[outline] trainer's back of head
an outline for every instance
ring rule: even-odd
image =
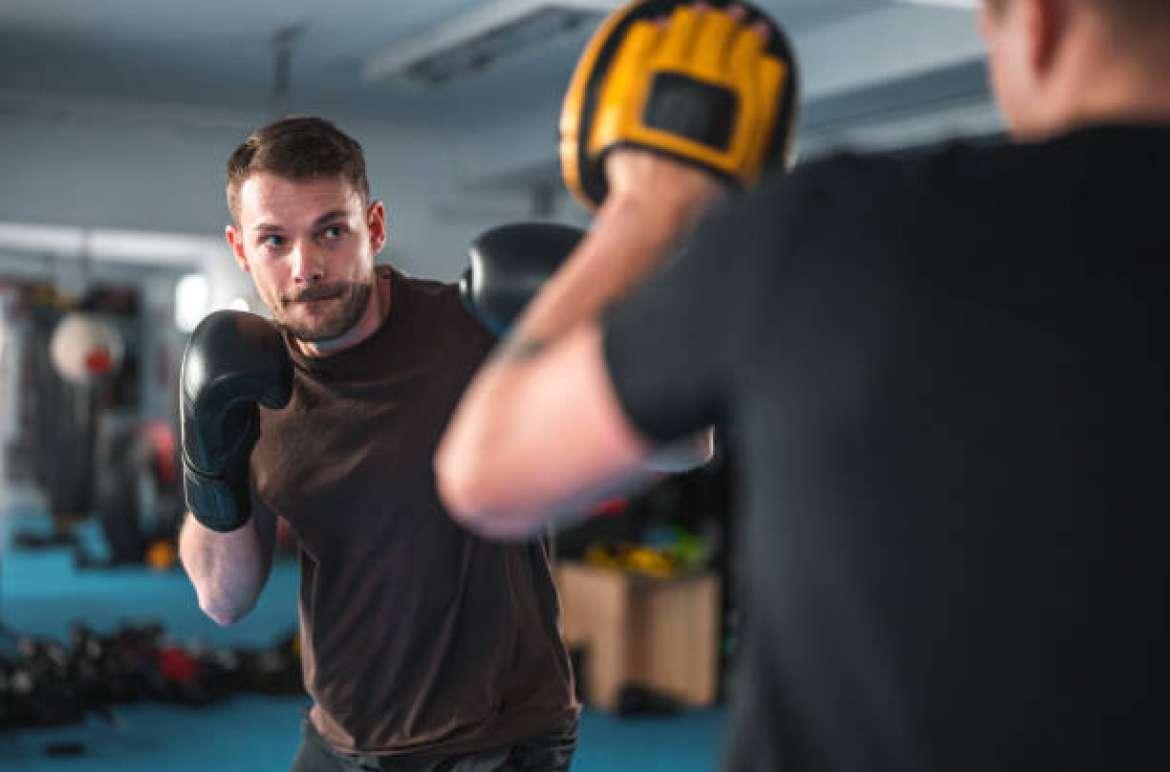
[[[1170,122],[1170,2],[1166,0],[984,0],[980,26],[988,47],[989,66],[993,90],[1012,135],[1020,139],[1039,139],[1087,124],[1109,122]]]

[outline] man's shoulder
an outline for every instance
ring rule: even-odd
[[[791,174],[769,181],[761,190],[749,218],[756,223],[769,220],[776,222],[777,237],[793,248],[800,244],[843,244],[902,243],[912,236],[916,239],[944,238],[954,227],[965,227],[972,219],[991,218],[999,200],[993,191],[1013,187],[1011,180],[1029,165],[1012,156],[1012,147],[993,138],[955,141],[884,152],[839,152],[799,165]]]
[[[411,309],[411,315],[427,315],[445,317],[459,317],[462,308],[457,285],[439,280],[415,277],[396,267],[379,266],[379,270],[389,272],[391,276],[391,295],[393,303],[395,296],[400,300],[400,307],[407,306]]]
[[[392,278],[392,282],[402,291],[408,292],[413,296],[421,298],[424,302],[431,300],[442,303],[452,293],[458,290],[456,285],[434,279],[427,279],[414,276],[397,267],[393,267],[386,264],[381,264],[376,267],[379,272],[388,273]]]
[[[457,284],[434,279],[414,277],[398,269],[390,269],[398,292],[407,296],[408,302],[402,304],[410,307],[410,314],[416,321],[423,320],[435,330],[477,344],[479,348],[489,347],[494,340],[485,328],[470,314],[461,297]],[[396,291],[392,286],[392,299]]]
[[[1009,146],[993,138],[956,140],[896,150],[877,152],[837,152],[798,167],[788,180],[777,180],[776,187],[790,186],[802,196],[813,196],[819,204],[862,205],[868,208],[894,208],[902,206],[907,198],[921,198],[925,192],[932,198],[962,187],[973,171],[1003,166],[1003,158]]]

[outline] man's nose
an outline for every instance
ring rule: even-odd
[[[298,285],[313,285],[323,281],[325,273],[323,255],[310,244],[300,242],[294,246],[291,256],[294,282]]]

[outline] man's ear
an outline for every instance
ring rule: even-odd
[[[1024,6],[1018,10],[1026,15],[1024,20],[1029,47],[1028,62],[1035,77],[1042,78],[1052,67],[1055,61],[1067,27],[1069,10],[1067,0],[1014,0]]]
[[[383,202],[375,199],[367,208],[367,225],[370,235],[372,252],[375,256],[381,251],[388,238],[388,231],[386,221],[386,211]]]
[[[246,272],[251,272],[244,249],[243,235],[240,229],[234,224],[230,224],[225,227],[225,238],[234,255],[236,261],[240,268]]]
[[[991,42],[991,31],[993,27],[994,19],[996,12],[992,7],[990,3],[985,0],[981,3],[977,12],[977,29],[985,46],[989,46]]]

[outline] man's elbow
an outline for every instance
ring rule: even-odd
[[[514,486],[502,486],[496,472],[491,469],[486,456],[472,453],[460,453],[458,449],[446,444],[441,446],[435,460],[436,482],[440,498],[453,519],[465,527],[485,537],[504,539],[522,538],[530,535],[540,525],[522,516],[522,510],[507,495],[507,491],[514,491]]]
[[[445,506],[455,520],[471,526],[486,509],[488,487],[485,482],[487,475],[482,462],[477,460],[477,454],[464,452],[450,442],[444,442],[440,447],[435,459],[435,471],[438,493]]]
[[[245,617],[252,609],[255,604],[241,604],[200,597],[199,604],[201,611],[218,625],[222,627],[233,625]]]

